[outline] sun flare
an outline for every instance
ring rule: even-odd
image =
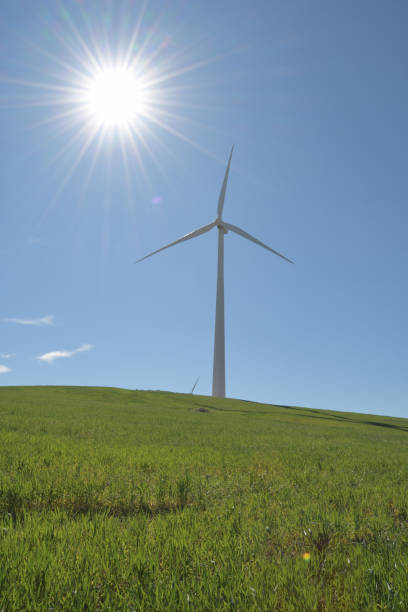
[[[58,198],[80,164],[87,164],[88,168],[84,185],[88,185],[100,157],[107,159],[119,154],[123,161],[128,188],[132,189],[133,175],[151,189],[148,173],[149,159],[160,168],[160,152],[165,151],[175,156],[168,139],[175,138],[208,154],[196,141],[197,130],[207,129],[202,120],[202,110],[207,107],[201,91],[207,86],[192,76],[196,71],[215,61],[218,57],[197,57],[189,45],[181,45],[178,36],[170,33],[160,17],[152,22],[143,5],[138,16],[131,13],[114,34],[110,24],[117,12],[117,3],[112,3],[106,20],[93,26],[85,8],[81,7],[81,16],[75,21],[65,9],[62,14],[63,21],[56,19],[58,26],[44,46],[29,43],[33,51],[30,69],[33,74],[41,73],[42,77],[29,80],[10,80],[16,87],[15,104],[31,107],[39,119],[34,125],[42,130],[41,144],[55,143],[49,165],[57,168],[62,177],[60,188],[56,190],[54,200]],[[153,196],[154,204],[160,200],[160,196]],[[131,172],[134,165],[139,170],[136,174]]]
[[[89,114],[96,120],[99,125],[108,126],[127,127],[135,124],[140,117],[144,110],[143,95],[143,85],[129,68],[112,68],[102,70],[89,80],[86,91],[85,100]]]

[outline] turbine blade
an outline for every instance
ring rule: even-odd
[[[275,250],[271,248],[257,239],[238,227],[228,223],[223,222],[223,224],[226,228],[247,239],[272,252],[272,253],[293,264],[294,262],[289,259]]]
[[[209,231],[216,225],[215,222],[213,222],[189,233],[185,235],[177,240],[166,245],[139,259],[134,263],[138,263],[147,258],[164,250],[184,241],[194,238]]]
[[[224,179],[220,193],[218,204],[217,213],[217,217],[221,220],[223,209],[225,196],[227,184],[229,173],[230,165],[234,146],[233,144],[231,151],[227,167],[225,174]]]

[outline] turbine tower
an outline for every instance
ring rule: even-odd
[[[211,230],[212,228],[217,227],[218,231],[218,255],[217,278],[216,309],[214,343],[212,395],[217,397],[225,398],[225,340],[224,317],[224,236],[229,230],[245,238],[266,249],[290,263],[294,262],[268,246],[238,227],[223,221],[222,217],[225,197],[233,149],[232,147],[218,201],[217,218],[211,223],[193,231],[185,235],[177,240],[158,249],[136,261],[137,263],[149,257],[175,245],[201,235]]]

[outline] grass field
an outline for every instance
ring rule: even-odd
[[[196,396],[102,388],[60,387],[0,387],[0,610],[7,610],[248,611],[335,611],[408,610],[408,420],[401,419],[266,405]]]

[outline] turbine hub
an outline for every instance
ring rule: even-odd
[[[228,233],[228,229],[225,226],[222,220],[218,218],[215,221],[217,227],[223,230],[226,235]]]

